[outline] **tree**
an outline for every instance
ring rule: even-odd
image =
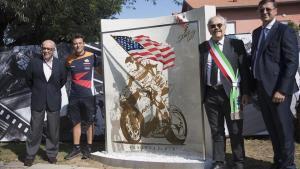
[[[94,41],[99,40],[100,24],[100,19],[109,18],[115,14],[121,12],[123,5],[134,8],[135,0],[0,0],[0,40],[0,47],[5,45],[10,46],[21,45],[38,44],[45,39],[52,39],[57,42],[65,42],[70,40],[73,34],[79,32],[85,35],[87,41]],[[156,0],[144,0],[156,4]],[[181,0],[171,0],[175,3],[179,4]]]
[[[10,39],[13,41],[8,45],[36,44],[47,38],[51,38],[57,42],[68,41],[74,33],[79,32],[87,36],[87,40],[93,41],[97,40],[99,29],[100,31],[100,18],[106,18],[120,11],[123,1],[121,0],[66,0],[0,0],[1,10],[1,24],[0,31],[3,33],[0,38],[5,40]],[[1,42],[0,46],[4,46],[3,42]]]
[[[296,32],[300,31],[300,25],[298,25],[292,21],[289,21],[288,24],[288,26],[292,28],[296,31],[298,31]]]

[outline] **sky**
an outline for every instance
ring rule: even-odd
[[[144,0],[137,0],[136,4],[134,5],[136,9],[128,9],[125,7],[123,7],[122,12],[118,15],[115,16],[115,17],[120,19],[137,18],[147,18],[163,16],[167,16],[172,14],[172,12],[180,12],[182,7],[182,5],[178,5],[176,4],[171,0],[157,0],[157,4],[155,5],[154,6],[152,2],[148,2]]]

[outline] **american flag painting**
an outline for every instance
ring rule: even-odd
[[[159,43],[150,39],[150,37],[142,35],[138,35],[140,36],[131,37],[127,36],[112,36],[123,49],[131,56],[137,61],[139,62],[145,59],[149,59],[157,61],[163,63],[163,68],[164,70],[168,68],[173,67],[175,64],[175,53],[173,49],[170,45]]]

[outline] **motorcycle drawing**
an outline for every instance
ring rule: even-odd
[[[161,72],[157,71],[157,65],[149,62],[136,62],[129,57],[125,62],[136,66],[129,72],[129,80],[122,92],[120,96],[120,101],[121,113],[120,122],[121,130],[128,143],[134,144],[139,143],[142,137],[149,138],[149,137],[156,138],[165,138],[172,144],[184,144],[187,134],[187,124],[184,116],[181,110],[174,105],[168,106],[168,97],[169,89],[168,84]]]

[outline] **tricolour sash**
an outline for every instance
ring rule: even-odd
[[[231,82],[232,86],[230,93],[230,97],[231,115],[231,119],[233,120],[237,120],[242,119],[242,113],[240,110],[240,94],[239,83],[240,79],[239,70],[235,73],[230,63],[223,53],[219,48],[219,46],[215,43],[211,41],[209,41],[209,51],[213,59],[220,70],[226,79],[227,79]]]

